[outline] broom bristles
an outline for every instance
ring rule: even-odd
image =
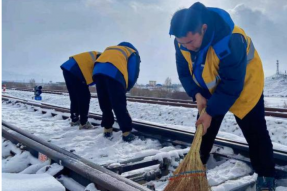
[[[209,190],[209,186],[207,181],[206,172],[205,168],[201,161],[199,151],[202,139],[203,131],[203,126],[199,125],[197,128],[192,145],[190,150],[186,156],[183,161],[174,172],[174,176],[171,177],[168,184],[164,190],[165,191],[207,191]],[[203,114],[204,110],[200,113]]]

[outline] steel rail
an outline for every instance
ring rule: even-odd
[[[190,100],[172,99],[164,98],[146,97],[140,96],[127,96],[127,100],[131,102],[147,103],[154,104],[164,105],[181,107],[192,108],[197,108],[197,107],[196,103]],[[275,108],[267,107],[266,106],[265,111],[266,116],[271,116],[276,117],[287,118],[287,109],[281,108]],[[54,91],[46,90],[42,90],[43,93],[47,93],[61,95],[69,92],[59,91]],[[32,92],[32,90],[28,89],[16,89],[14,90],[23,91],[27,91]],[[94,95],[90,96],[93,98],[97,98],[98,97]]]
[[[148,137],[164,141],[177,142],[182,142],[186,144],[191,144],[194,136],[194,133],[182,130],[172,128],[153,124],[145,123],[141,122],[133,121],[133,128],[145,136]],[[248,156],[249,154],[249,148],[248,144],[240,142],[230,140],[223,138],[217,137],[215,140],[215,144],[222,146],[233,148],[235,153],[242,153]],[[16,98],[11,98],[17,100],[17,102],[31,105],[48,109],[53,109],[56,111],[69,113],[69,109],[57,106],[46,104],[37,104],[28,102],[22,99]],[[274,149],[274,158],[278,164],[283,164],[287,165],[287,152]],[[94,113],[89,113],[89,117],[97,120],[101,120],[102,116]],[[2,99],[4,99],[3,97],[2,95]]]
[[[91,162],[79,156],[65,150],[44,140],[29,133],[5,121],[2,121],[2,130],[3,136],[8,138],[12,138],[46,155],[50,158],[86,178],[96,184],[108,190],[115,191],[148,191],[148,189],[138,184],[115,173],[106,169],[101,166]],[[13,131],[13,133],[9,132],[3,128],[3,126]]]

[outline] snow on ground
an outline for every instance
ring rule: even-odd
[[[98,191],[93,183],[86,186],[86,188],[71,178],[63,175],[59,176],[57,181],[53,176],[54,176],[64,169],[64,167],[56,163],[50,164],[52,162],[49,160],[42,162],[33,156],[27,151],[20,149],[18,145],[14,145],[11,141],[2,138],[2,179],[3,185],[2,187],[3,191],[46,191],[50,190],[57,191],[62,191],[66,190],[66,188],[72,191]]]
[[[224,163],[220,165],[213,169],[207,171],[207,176],[208,182],[211,187],[212,191],[227,191],[242,185],[243,184],[247,184],[253,182],[251,181],[256,181],[257,175],[255,174],[252,176],[248,175],[251,171],[250,167],[248,167],[245,163],[233,160],[229,160]],[[156,181],[151,181],[155,186],[157,191],[162,191],[166,186],[168,182],[167,181],[168,177],[172,174],[169,175],[164,177]]]
[[[9,163],[17,164],[19,170],[13,172],[20,172],[19,174],[3,173],[3,190],[8,191],[17,191],[36,190],[40,191],[53,190],[57,191],[63,190],[63,186],[53,179],[51,175],[55,175],[56,173],[51,173],[50,169],[57,169],[57,164],[50,165],[51,168],[47,168],[49,161],[41,162],[35,158],[29,153],[27,151],[23,152],[9,141],[5,140],[2,145],[2,156],[4,163],[3,167],[6,168]],[[242,184],[246,184],[254,179],[250,179],[248,174],[252,170],[248,166],[241,162],[233,160],[229,160],[215,168],[208,171],[207,176],[213,191],[227,190]],[[67,176],[61,175],[58,180],[69,190],[90,191],[98,191],[93,184],[89,184],[86,188]],[[160,179],[161,180],[149,182],[155,185],[156,191],[162,191],[167,184],[167,180],[171,174]],[[158,170],[158,164],[150,167],[137,170],[134,172],[131,171],[121,175],[126,176],[130,174],[154,171]],[[168,151],[170,156],[174,156],[177,157],[189,150],[187,149],[183,152],[179,150],[172,152],[170,147],[164,150]],[[25,152],[28,157],[22,158],[17,157],[17,155],[21,155]],[[173,166],[172,170],[180,163],[173,161]],[[159,153],[161,156],[155,156],[156,159],[159,159],[163,156]],[[11,157],[11,152],[16,154]],[[25,186],[23,188],[23,182],[25,182]],[[15,158],[13,163],[11,159]],[[49,169],[48,171],[42,170],[44,169]],[[28,163],[31,165],[27,168]],[[18,164],[14,162],[18,160]],[[231,181],[227,179],[235,179]],[[33,181],[37,181],[36,185]],[[229,188],[227,189],[221,189],[223,188]],[[18,188],[22,185],[22,187]]]
[[[17,173],[22,171],[30,165],[35,165],[40,163],[38,160],[33,158],[29,152],[24,152],[22,153],[20,149],[19,149],[15,146],[9,141],[7,141],[2,143],[2,172],[4,172]],[[9,152],[13,152],[15,155],[16,156],[12,158],[10,157],[11,153]]]
[[[287,96],[285,97],[264,97],[265,103],[265,107],[283,108],[287,109]]]
[[[194,125],[196,120],[197,113],[197,109],[180,107],[171,106],[167,106],[152,104],[139,103],[133,102],[128,102],[128,109],[131,115],[134,120],[139,121],[156,124],[159,124],[174,128],[180,129],[193,132],[195,129]],[[287,150],[287,119],[278,118],[272,117],[266,117],[267,125],[269,131],[273,142],[274,148],[281,150]],[[219,132],[217,137],[221,137],[234,140],[235,141],[246,142],[243,136],[242,132],[236,122],[234,117],[231,113],[227,113],[223,121]],[[69,108],[70,101],[68,95],[61,95],[45,94],[44,92],[42,102],[57,105],[64,107]],[[31,100],[33,93],[13,90],[7,90],[6,95],[8,95]],[[287,104],[287,98],[266,98],[265,102],[267,105],[275,107],[284,107],[282,100],[286,100]],[[97,99],[93,98],[92,97],[90,105],[90,112],[101,114],[101,111]]]
[[[102,133],[103,129],[99,127],[99,128],[92,130],[79,130],[77,126],[71,127],[68,120],[59,119],[59,116],[53,117],[50,115],[43,115],[40,111],[36,112],[33,111],[30,106],[27,107],[23,104],[18,104],[13,106],[2,103],[2,119],[32,133],[36,136],[40,136],[44,139],[69,151],[74,150],[74,153],[80,156],[98,164],[107,164],[125,161],[137,157],[143,157],[156,154],[157,153],[162,152],[162,147],[159,141],[150,139],[142,140],[138,139],[131,144],[122,141],[121,136],[121,132],[114,133],[113,139],[109,140],[104,138]],[[168,147],[171,149],[177,149],[174,147]]]
[[[257,178],[257,174],[249,175],[251,171],[250,167],[248,167],[245,163],[238,161],[233,160],[231,159],[219,165],[215,168],[207,171],[207,176],[208,182],[211,187],[211,191],[226,191],[231,190],[238,187],[239,186],[247,185],[255,182]],[[149,184],[153,184],[155,186],[156,190],[157,191],[163,191],[166,186],[168,183],[168,178],[173,175],[171,174],[168,175],[163,177],[158,180],[149,182]],[[286,191],[287,187],[280,186],[276,188],[276,191]],[[254,191],[255,189],[254,187],[248,190],[249,191]]]
[[[57,191],[65,191],[65,187],[60,183],[53,177],[51,175],[45,174],[21,174],[3,173],[2,176],[2,189],[5,191],[29,191],[33,190],[42,191],[52,191],[50,190]]]
[[[255,182],[257,178],[257,174],[250,175],[249,173],[251,172],[251,168],[244,163],[239,161],[233,160],[231,159],[217,166],[213,169],[208,170],[207,172],[207,176],[208,182],[211,187],[211,191],[226,191],[231,190],[240,186],[249,185],[247,184],[253,183]],[[148,184],[152,184],[156,187],[156,191],[163,191],[166,186],[168,183],[168,178],[173,175],[171,174],[168,175],[163,177],[158,180],[149,182]],[[276,191],[283,191],[287,190],[287,187],[280,186],[276,188]],[[254,191],[255,189],[254,187],[248,190],[249,191]],[[174,166],[178,166],[178,162],[174,165]],[[171,169],[172,172],[176,169]]]
[[[152,159],[156,159],[160,160],[165,157],[172,158],[173,171],[180,162],[173,160],[187,152],[189,148],[185,149],[181,149],[170,145],[162,148],[162,146],[158,141],[149,139],[143,140],[137,140],[130,144],[126,143],[121,140],[121,133],[119,132],[114,134],[114,140],[108,140],[102,137],[102,129],[98,128],[93,130],[78,130],[78,127],[71,127],[68,120],[62,120],[60,116],[52,117],[49,113],[44,115],[39,111],[35,112],[31,107],[24,104],[6,104],[5,101],[2,105],[2,119],[32,133],[36,136],[40,136],[44,139],[69,151],[74,150],[74,153],[93,162],[100,164],[120,163],[120,162],[139,157],[146,157],[145,160]],[[255,174],[252,179],[249,175],[251,168],[241,162],[232,160],[229,160],[213,169],[209,170],[207,174],[210,183],[214,191],[228,190],[242,184],[245,184],[256,179]],[[157,181],[153,181],[156,187],[156,191],[162,191],[166,185],[168,178],[171,174],[170,174]],[[153,166],[146,169],[142,169],[137,171],[148,172],[152,170],[156,170],[158,166]],[[66,177],[62,177],[59,181],[66,182],[70,179]],[[8,155],[8,151],[4,149],[2,155]],[[18,160],[23,160],[24,156],[22,158],[21,154],[19,154]],[[127,176],[133,172],[129,172],[122,175]],[[27,167],[28,162],[21,162]],[[27,160],[31,163],[31,159]],[[7,168],[4,164],[4,169]]]
[[[287,97],[287,75],[282,74],[278,75],[276,74],[269,77],[265,78],[265,81],[264,94],[269,97]]]
[[[59,191],[63,191],[66,189],[52,176],[55,175],[41,169],[45,168],[49,165],[49,161],[42,162],[34,157],[27,151],[23,151],[8,140],[3,139],[2,142],[2,189],[5,191],[32,191],[30,190],[45,191],[52,190]],[[57,167],[53,167],[49,169],[63,169],[58,165]]]

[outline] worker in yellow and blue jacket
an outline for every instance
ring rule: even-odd
[[[132,127],[132,120],[127,109],[126,92],[130,90],[135,84],[139,75],[140,65],[140,58],[138,50],[129,42],[123,42],[115,46],[107,47],[101,55],[96,61],[93,73],[93,78],[96,85],[98,99],[100,107],[103,113],[102,118],[101,126],[104,127],[104,137],[111,139],[113,130],[112,126],[114,123],[114,116],[112,111],[114,111],[119,125],[122,132],[122,137],[123,141],[127,142],[131,142],[136,138],[134,134],[131,133]]]
[[[79,129],[93,129],[94,127],[88,120],[89,105],[90,103],[91,95],[89,90],[89,86],[94,84],[93,82],[92,75],[96,59],[100,56],[100,52],[94,51],[89,51],[91,52],[86,52],[75,55],[70,57],[69,60],[62,64],[61,67],[69,94],[71,103],[70,105],[71,121],[71,125],[74,126],[79,125]]]
[[[170,34],[175,36],[174,44],[176,52],[176,64],[179,78],[185,90],[190,97],[197,101],[197,105],[199,112],[206,108],[206,112],[198,118],[196,125],[203,124],[204,134],[200,151],[202,162],[206,164],[216,136],[225,115],[228,111],[232,112],[249,145],[250,157],[253,168],[258,175],[256,185],[258,190],[275,190],[275,184],[274,175],[275,171],[273,155],[273,147],[266,124],[265,117],[263,92],[264,82],[264,77],[262,63],[258,53],[250,37],[246,35],[243,29],[235,25],[229,14],[224,10],[217,8],[205,7],[202,3],[197,2],[187,9],[182,9],[176,12],[171,19]]]

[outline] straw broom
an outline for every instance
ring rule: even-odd
[[[206,170],[200,158],[200,154],[199,152],[202,140],[203,132],[203,125],[201,124],[202,125],[198,125],[190,150],[186,156],[183,161],[174,172],[172,177],[170,177],[169,182],[164,191],[208,191],[209,187],[206,175]],[[201,115],[205,112],[204,108],[201,113]]]

